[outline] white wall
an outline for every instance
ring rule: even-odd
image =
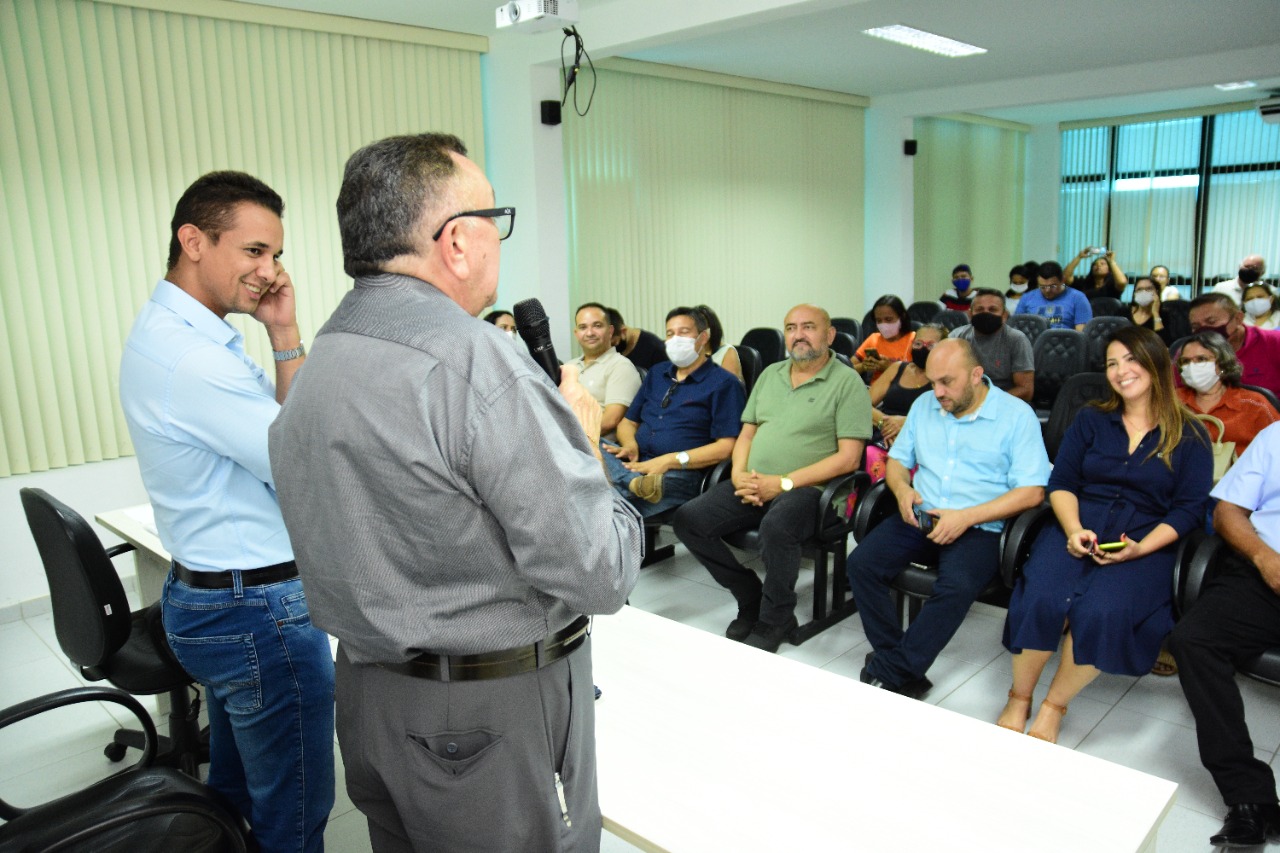
[[[890,109],[873,106],[865,113],[865,143],[864,314],[878,296],[893,292],[909,304],[914,300],[914,158],[903,154],[903,141],[913,138],[913,118]]]
[[[106,546],[118,543],[120,539],[94,523],[93,517],[101,512],[144,503],[148,500],[134,457],[75,466],[39,473],[15,476],[0,480],[0,566],[0,623],[22,617],[21,605],[48,595],[48,589],[38,553],[23,513],[19,496],[20,489],[30,487],[43,489],[80,513],[93,525]],[[121,576],[133,575],[133,562],[129,556],[121,556],[114,561]]]

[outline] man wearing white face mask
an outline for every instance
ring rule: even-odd
[[[617,429],[618,445],[603,444],[605,463],[614,486],[646,517],[657,515],[697,496],[704,470],[729,457],[741,428],[741,415],[745,405],[745,392],[735,376],[712,362],[706,352],[710,335],[708,318],[696,308],[678,307],[667,314],[665,347],[669,362],[657,364],[649,371]]]

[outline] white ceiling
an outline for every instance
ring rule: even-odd
[[[867,96],[873,104],[911,116],[966,111],[1035,124],[1237,102],[1265,97],[1269,89],[1280,89],[1280,0],[842,0],[683,0],[686,5],[658,0],[579,0],[582,20],[579,28],[592,57],[618,56]],[[349,0],[256,0],[273,5],[493,36],[496,0],[363,0],[355,11]],[[945,58],[866,37],[862,29],[895,23],[912,25],[988,48],[988,54],[958,59]],[[1223,94],[1212,85],[1242,79],[1257,81],[1259,89]],[[593,31],[606,34],[604,45],[592,42]]]

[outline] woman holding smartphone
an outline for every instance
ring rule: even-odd
[[[1003,642],[1012,654],[1013,684],[997,725],[1021,732],[1027,727],[1034,689],[1049,659],[1062,641],[1061,662],[1027,734],[1055,743],[1070,701],[1101,672],[1139,676],[1151,671],[1163,639],[1173,626],[1170,577],[1179,539],[1202,524],[1214,467],[1205,430],[1175,395],[1168,349],[1152,330],[1130,326],[1115,331],[1106,348],[1106,373],[1111,392],[1108,400],[1082,408],[1064,436],[1047,488],[1057,524],[1048,524],[1035,541],[1027,565],[1013,592]]]

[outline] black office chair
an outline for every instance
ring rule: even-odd
[[[106,681],[135,696],[167,693],[170,701],[170,736],[160,739],[160,752],[155,761],[161,765],[175,767],[196,778],[199,764],[208,762],[207,737],[203,742],[198,721],[199,703],[190,698],[191,679],[170,651],[160,621],[159,602],[131,614],[122,585],[110,559],[135,549],[126,543],[106,550],[83,517],[41,489],[23,488],[19,494],[48,579],[56,636],[63,651],[88,681]],[[114,762],[123,759],[127,747],[142,748],[145,738],[141,731],[120,729],[103,753]]]
[[[835,317],[831,319],[831,325],[839,332],[848,334],[859,342],[863,339],[862,326],[857,320],[847,317]]]
[[[1037,314],[1012,314],[1008,319],[1008,325],[1012,328],[1022,332],[1026,336],[1033,347],[1039,335],[1050,328],[1047,318]]]
[[[37,851],[64,851],[70,853],[224,853],[256,850],[243,820],[213,791],[197,780],[168,767],[154,766],[159,738],[148,714],[135,699],[122,691],[104,687],[80,687],[42,696],[0,711],[0,729],[53,709],[84,702],[111,702],[124,706],[136,716],[145,735],[139,763],[69,795],[33,807],[19,807],[0,799],[0,817],[8,821],[0,826],[0,853],[33,853]]]
[[[912,303],[907,309],[909,318],[914,322],[923,324],[932,322],[934,317],[941,309],[937,301],[930,300],[928,301],[920,301]]]
[[[874,317],[874,308],[866,313],[859,327],[857,334],[850,332],[860,346],[872,333],[878,332],[876,321]]]
[[[1170,339],[1175,340],[1189,336],[1191,332],[1189,317],[1190,302],[1185,300],[1177,300],[1169,302],[1162,302],[1160,310],[1162,321],[1169,333]]]
[[[939,311],[934,317],[932,322],[943,325],[950,332],[961,326],[969,324],[970,320],[968,313],[960,310],[947,310]]]
[[[1002,607],[1008,606],[1012,583],[1004,581],[1007,574],[1012,580],[1026,559],[1032,542],[1046,519],[1049,504],[1045,503],[1006,521],[999,542],[1000,564],[992,579],[977,596],[977,601]],[[904,629],[917,617],[925,601],[932,597],[938,577],[936,563],[912,563],[907,565],[890,585],[897,599],[899,618]],[[874,527],[889,517],[898,514],[897,500],[885,481],[880,481],[860,499],[854,513],[854,538],[860,543]]]
[[[817,507],[817,532],[803,547],[804,556],[813,560],[814,566],[812,621],[799,624],[787,637],[788,643],[799,645],[856,612],[856,605],[849,593],[844,568],[848,553],[848,538],[853,529],[856,511],[846,514],[847,505],[845,495],[857,494],[859,502],[871,487],[870,476],[860,470],[833,479],[825,485]],[[758,528],[736,532],[724,537],[725,542],[736,548],[758,554],[760,549]],[[706,485],[708,489],[730,474],[732,460],[726,460],[715,468]],[[830,583],[830,599],[826,593]]]
[[[1094,317],[1107,316],[1128,318],[1130,314],[1129,310],[1120,299],[1110,296],[1097,296],[1089,300],[1092,313]]]
[[[856,352],[858,345],[852,336],[844,332],[837,331],[831,346],[832,350],[851,359],[853,358]]]
[[[1206,583],[1220,568],[1231,552],[1230,546],[1218,535],[1209,536],[1197,529],[1199,536],[1196,541],[1187,543],[1186,548],[1192,555],[1185,560],[1181,552],[1175,565],[1174,588],[1174,600],[1175,612],[1179,617],[1198,599]],[[1237,671],[1256,680],[1280,687],[1280,647],[1266,651],[1252,659],[1237,662]]]
[[[1040,334],[1033,346],[1035,372],[1032,404],[1042,424],[1047,422],[1053,404],[1062,386],[1070,377],[1087,370],[1087,341],[1083,334],[1073,329],[1052,328]]]
[[[759,327],[749,330],[742,339],[741,344],[755,349],[760,357],[762,366],[766,366],[782,360],[786,357],[785,343],[781,330],[774,328]]]
[[[643,530],[645,538],[645,553],[641,563],[641,568],[670,559],[674,554],[675,547],[673,543],[660,546],[657,543],[659,534],[662,527],[669,524],[679,506],[675,506],[656,515],[647,517],[643,521]],[[699,490],[699,494],[704,493],[710,486],[716,467],[706,468]]]
[[[1110,395],[1110,386],[1103,372],[1084,372],[1070,377],[1061,387],[1051,409],[1043,430],[1045,447],[1051,463],[1055,458],[1066,431],[1082,407],[1092,401],[1106,401]]]
[[[761,357],[757,350],[744,344],[736,347],[743,376],[745,393],[749,397],[763,368]]]
[[[1133,325],[1130,317],[1110,316],[1096,316],[1086,324],[1084,334],[1088,343],[1088,369],[1092,371],[1103,371],[1105,364],[1105,350],[1110,337],[1118,329]]]

